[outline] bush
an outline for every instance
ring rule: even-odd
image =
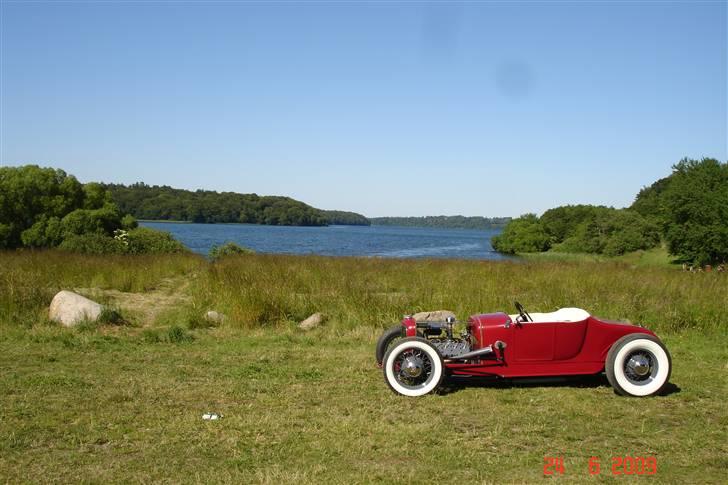
[[[47,217],[43,215],[29,228],[21,233],[21,239],[24,246],[31,247],[54,247],[59,245],[62,241],[63,236],[61,219],[54,217]]]
[[[215,261],[221,258],[234,255],[247,254],[252,254],[256,252],[251,249],[242,247],[233,242],[227,242],[221,246],[213,245],[208,254],[211,260]]]
[[[91,234],[71,235],[63,240],[59,247],[64,250],[83,253],[100,254],[121,254],[127,252],[127,247],[121,241],[117,240],[112,237],[101,234]]]
[[[492,238],[492,244],[494,249],[502,253],[510,254],[521,253],[542,252],[548,250],[551,244],[551,239],[535,214],[526,214],[509,222],[501,234]]]
[[[128,243],[127,252],[134,254],[163,253],[177,253],[187,251],[187,248],[180,242],[174,239],[170,233],[165,231],[160,231],[148,228],[140,227],[128,231],[126,238]]]
[[[138,228],[129,231],[117,230],[114,237],[98,233],[92,233],[77,235],[71,235],[65,238],[59,247],[64,250],[83,253],[100,254],[142,254],[177,253],[189,251],[182,243],[174,239],[170,233],[147,228]]]

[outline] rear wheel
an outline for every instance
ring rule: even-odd
[[[403,339],[390,348],[383,359],[383,369],[385,380],[394,392],[411,397],[421,396],[436,390],[440,385],[444,376],[444,367],[442,358],[437,349],[425,339],[417,337],[409,337]]]
[[[387,351],[395,341],[403,337],[404,337],[404,327],[400,324],[398,324],[386,330],[380,337],[376,346],[376,360],[378,365],[381,365]]]
[[[617,393],[626,396],[644,397],[659,393],[668,382],[671,372],[671,357],[663,343],[657,338],[647,334],[631,334],[623,337],[614,343],[607,356],[605,367],[607,379]]]

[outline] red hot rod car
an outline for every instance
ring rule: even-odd
[[[667,349],[653,332],[641,326],[599,319],[579,308],[565,308],[549,313],[529,313],[516,301],[517,314],[496,313],[473,315],[468,319],[465,330],[459,337],[453,336],[454,319],[438,322],[419,322],[407,315],[400,324],[384,332],[377,344],[376,356],[386,381],[393,391],[406,396],[420,396],[436,390],[447,376],[482,376],[508,378],[605,374],[609,382],[618,394],[630,396],[649,396],[660,392],[668,382],[671,371],[671,358]]]

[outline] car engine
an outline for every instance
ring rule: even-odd
[[[433,344],[439,351],[443,358],[449,358],[458,356],[469,352],[471,348],[470,342],[468,340],[460,338],[433,338],[428,341]]]
[[[454,319],[441,323],[429,323],[424,325],[418,324],[423,334],[433,346],[437,348],[443,358],[449,358],[468,353],[471,349],[470,336],[466,331],[458,338],[454,337],[452,329],[454,323]]]

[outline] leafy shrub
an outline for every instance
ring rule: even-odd
[[[180,242],[175,239],[169,232],[157,230],[141,227],[128,231],[126,239],[128,243],[127,252],[134,254],[161,253],[177,253],[187,251],[187,248]]]
[[[251,249],[242,247],[233,242],[227,242],[221,246],[213,245],[208,254],[210,258],[214,261],[224,257],[235,255],[246,254],[252,254],[256,252]]]
[[[180,242],[174,239],[170,233],[147,228],[138,228],[130,231],[117,230],[114,237],[96,233],[90,233],[78,235],[71,235],[65,238],[59,247],[64,250],[83,253],[100,254],[153,254],[186,252],[187,248]]]
[[[525,214],[518,218],[514,219],[509,223],[501,234],[492,238],[492,242],[493,248],[500,252],[508,254],[536,252],[542,252],[548,250],[551,244],[551,239],[546,232],[543,226],[535,214]]]
[[[53,216],[49,218],[43,215],[29,228],[21,233],[21,240],[23,244],[28,247],[53,247],[59,245],[63,238],[62,225],[61,220],[57,217]]]
[[[59,248],[65,250],[75,252],[97,254],[121,254],[126,252],[127,248],[122,242],[102,234],[93,233],[89,234],[72,235],[64,239]]]
[[[95,233],[111,235],[115,229],[121,228],[121,215],[117,207],[111,204],[107,204],[102,207],[95,209],[78,209],[64,216],[61,223],[64,236],[74,234],[78,235],[80,234]]]

